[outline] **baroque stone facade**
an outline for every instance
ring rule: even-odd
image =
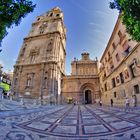
[[[95,103],[96,100],[100,98],[100,89],[99,85],[98,68],[98,60],[91,60],[89,57],[89,53],[82,53],[82,59],[78,61],[79,60],[74,59],[71,64],[72,68],[72,72],[71,75],[67,76],[64,76],[62,80],[62,92],[63,102],[69,103],[73,102],[90,104],[91,103]]]
[[[66,29],[64,25],[63,18],[63,14],[61,10],[57,7],[51,10],[43,15],[37,17],[36,21],[32,24],[32,28],[29,34],[24,40],[23,45],[21,49],[16,63],[14,67],[14,72],[13,89],[17,96],[27,97],[31,97],[39,99],[49,99],[51,103],[52,102],[59,102],[59,97],[61,93],[61,78],[65,71],[65,61],[66,53],[65,49],[66,35]]]

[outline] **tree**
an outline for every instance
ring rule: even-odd
[[[112,2],[110,2],[110,8],[113,9],[117,9],[121,14],[122,21],[125,26],[126,26],[126,30],[133,40],[138,41],[139,43],[140,39],[140,0],[115,0]]]
[[[4,37],[8,34],[7,29],[8,27],[9,29],[12,25],[16,25],[17,26],[20,22],[22,18],[23,18],[29,13],[33,11],[36,5],[33,4],[32,1],[28,0],[0,0],[0,45],[1,47],[1,43]]]

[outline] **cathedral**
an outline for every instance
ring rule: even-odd
[[[38,99],[43,102],[45,101],[51,103],[71,103],[76,102],[82,104],[89,104],[93,103],[100,98],[100,93],[98,71],[98,60],[90,60],[89,53],[85,52],[81,53],[82,57],[79,61],[75,59],[71,62],[72,70],[71,75],[65,75],[65,70],[66,48],[66,30],[63,19],[63,13],[60,8],[56,7],[48,12],[42,15],[37,17],[35,22],[32,24],[32,28],[30,32],[26,38],[25,38],[15,65],[14,68],[14,78],[12,88],[16,96],[23,98],[29,98]]]

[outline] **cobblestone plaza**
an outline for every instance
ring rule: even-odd
[[[140,113],[139,108],[125,112],[123,108],[119,108],[104,106],[101,107],[97,105],[62,105],[56,106],[52,105],[44,106],[38,106],[26,109],[19,105],[15,105],[8,103],[12,108],[8,111],[4,111],[0,112],[0,140],[58,140],[81,140],[79,139],[86,140],[126,140],[140,140]]]

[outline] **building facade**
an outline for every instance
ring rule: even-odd
[[[100,71],[99,75],[100,79],[100,84],[102,95],[102,100],[104,104],[110,104],[110,99],[113,99],[115,105],[124,105],[125,99],[127,98],[131,99],[134,98],[137,104],[140,103],[140,89],[139,91],[140,83],[140,67],[139,69],[140,61],[140,56],[139,58],[140,52],[140,44],[134,41],[130,40],[129,36],[126,32],[125,28],[121,21],[120,17],[119,16],[113,32],[105,50],[100,61],[101,63]]]
[[[137,103],[140,103],[140,93],[139,89],[140,83],[140,44],[134,41],[130,40],[129,36],[126,32],[125,28],[121,21],[119,16],[113,32],[105,50],[100,61],[101,64],[100,71],[98,69],[98,60],[91,60],[88,53],[82,53],[82,57],[80,61],[75,59],[71,62],[72,71],[71,75],[65,75],[66,41],[66,29],[64,25],[63,18],[63,13],[60,8],[56,7],[51,10],[43,15],[37,17],[36,21],[32,24],[32,28],[28,36],[25,38],[17,60],[14,69],[14,76],[12,88],[17,96],[40,99],[41,101],[46,99],[47,101],[56,103],[60,102],[69,103],[73,102],[90,104],[102,98],[103,104],[110,104],[110,99],[112,99],[116,105],[123,105],[126,98],[134,98]]]
[[[82,59],[78,61],[75,57],[71,64],[72,70],[72,71],[71,75],[67,76],[64,76],[62,80],[62,100],[63,102],[68,103],[74,102],[82,104],[88,104],[95,103],[96,100],[100,98],[100,89],[99,84],[98,67],[98,60],[91,60],[89,57],[89,53],[82,53]]]
[[[16,95],[18,96],[25,97],[29,97],[33,98],[50,100],[50,102],[59,102],[59,98],[61,93],[61,79],[64,74],[65,70],[65,62],[66,52],[65,48],[66,40],[66,29],[64,25],[63,18],[63,12],[57,7],[51,10],[43,15],[37,17],[36,21],[32,24],[32,28],[28,36],[25,38],[14,68],[14,72],[13,89]]]

